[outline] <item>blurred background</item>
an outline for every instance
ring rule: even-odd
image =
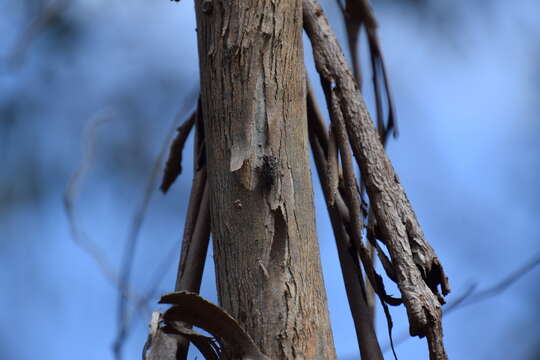
[[[164,310],[157,303],[159,295],[173,290],[181,235],[192,175],[191,139],[184,157],[184,172],[165,197],[152,182],[152,173],[174,129],[194,108],[198,90],[198,66],[193,2],[94,0],[0,0],[0,291],[0,359],[113,359],[112,345],[118,335],[118,275],[132,224],[150,186],[151,196],[136,243],[130,292],[141,304],[129,306],[128,334],[123,358],[140,358],[151,310]],[[448,300],[456,299],[474,285],[480,290],[497,284],[539,254],[540,222],[539,96],[540,92],[540,4],[537,0],[495,1],[372,0],[380,28],[379,32],[398,114],[400,134],[387,148],[426,234],[444,264],[454,290]],[[445,316],[445,341],[450,359],[540,359],[540,268],[534,268],[503,291]],[[319,185],[315,177],[317,224],[336,348],[340,359],[356,359],[358,351],[331,231]],[[94,143],[93,157],[82,162],[87,171],[76,178],[72,199],[82,247],[74,241],[62,201],[62,195],[81,163],[85,141]],[[413,338],[397,346],[399,359],[427,359],[426,341]],[[341,14],[334,0],[321,2],[345,50],[346,39]],[[212,259],[209,255],[201,294],[216,302]],[[408,330],[403,309],[392,309],[395,340]],[[381,344],[388,343],[386,323],[380,311],[376,317]],[[306,61],[312,81],[317,84],[309,45],[306,39]],[[369,106],[373,108],[372,91],[367,83],[364,89]],[[362,43],[363,68],[368,67]],[[84,136],[85,128],[93,130],[93,136]]]

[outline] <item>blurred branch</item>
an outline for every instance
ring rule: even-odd
[[[136,302],[145,306],[145,311],[149,311],[150,308],[145,300],[130,290],[126,284],[122,284],[119,280],[106,256],[92,240],[82,231],[75,212],[75,207],[80,190],[81,184],[84,177],[92,165],[95,134],[98,127],[110,119],[110,114],[106,112],[100,112],[90,119],[85,128],[83,134],[83,144],[82,157],[79,167],[68,182],[63,195],[63,202],[73,241],[93,259],[106,279],[121,292],[126,299],[132,299]]]
[[[175,287],[175,291],[187,291],[198,294],[200,290],[209,243],[211,230],[210,221],[209,193],[207,177],[205,150],[205,141],[200,96],[196,107],[197,108],[188,121],[183,125],[178,137],[172,144],[168,165],[169,169],[173,169],[172,175],[165,173],[164,180],[169,179],[169,185],[178,176],[182,165],[174,162],[180,162],[185,140],[191,129],[195,124],[194,159],[194,173],[188,208],[185,221],[182,245]],[[186,360],[190,341],[194,339],[179,333],[175,345],[167,344],[157,345],[164,348],[158,350],[159,354],[170,352],[169,348],[174,348],[174,355],[177,360]],[[191,324],[184,323],[176,325],[190,332]]]
[[[540,264],[540,254],[537,255],[516,269],[500,281],[490,287],[482,290],[476,291],[477,287],[477,282],[471,285],[458,297],[443,307],[443,315],[446,316],[455,311],[463,308],[466,306],[490,299],[501,294],[533,269]],[[394,346],[397,346],[412,338],[411,337],[406,330],[396,338],[398,339],[394,342]],[[383,353],[391,349],[390,344],[386,344],[383,349]]]
[[[146,185],[142,201],[136,209],[132,219],[124,251],[121,268],[120,279],[121,286],[125,287],[129,287],[135,254],[136,246],[138,242],[140,230],[152,195],[159,180],[159,174],[175,129],[182,113],[179,111],[173,122],[171,129],[167,134],[164,140],[159,154],[151,171],[150,176]],[[113,347],[115,358],[119,360],[123,358],[122,352],[124,343],[129,333],[129,328],[130,321],[127,311],[127,297],[120,291],[118,301],[118,316],[117,320],[119,329]]]
[[[55,0],[43,5],[38,14],[34,18],[19,35],[16,39],[12,48],[5,56],[5,63],[9,66],[14,66],[20,64],[24,55],[34,38],[48,25],[60,16],[68,7],[72,5],[75,0]]]

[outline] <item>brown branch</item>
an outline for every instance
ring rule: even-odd
[[[368,0],[346,0],[345,8],[341,8],[346,28],[354,75],[360,89],[362,88],[362,78],[359,61],[358,52],[358,39],[362,28],[365,28],[369,47],[373,87],[375,95],[376,115],[378,131],[382,141],[385,145],[390,133],[397,137],[397,126],[395,108],[390,88],[385,65],[377,33],[378,25],[374,15],[373,10]],[[384,121],[382,87],[386,96],[386,101],[388,108],[388,117],[386,125]]]
[[[397,305],[401,304],[401,300],[390,297],[385,292],[383,283],[381,278],[375,271],[373,267],[373,262],[368,251],[362,242],[361,236],[363,225],[360,219],[362,212],[360,201],[360,197],[354,173],[354,169],[352,163],[352,156],[350,152],[350,143],[341,112],[337,111],[338,104],[335,95],[331,90],[331,86],[326,80],[321,80],[325,94],[327,94],[327,102],[331,110],[330,113],[333,126],[334,126],[342,162],[344,181],[344,189],[345,199],[351,214],[350,221],[347,225],[349,235],[360,256],[366,274],[376,293],[386,302],[393,305]]]
[[[194,195],[190,200],[190,209],[197,209],[197,215],[192,217],[188,210],[188,220],[193,219],[194,224],[190,224],[186,223],[182,247],[181,258],[179,265],[176,282],[175,291],[187,291],[199,293],[210,236],[210,222],[208,184],[206,180],[206,169],[200,170],[205,174],[198,174],[194,180],[194,184],[192,192]],[[198,202],[200,206],[192,206],[193,202]]]
[[[318,117],[320,113],[313,97],[312,91],[308,89],[308,123],[309,137],[314,158],[327,206],[328,211],[333,229],[348,300],[355,328],[362,359],[383,359],[373,323],[365,320],[371,317],[365,298],[362,275],[356,254],[352,249],[352,245],[344,227],[342,213],[336,204],[343,201],[339,193],[334,194],[338,200],[331,206],[332,187],[328,185],[331,180],[326,170],[328,167],[324,147],[328,148],[325,137],[320,137],[315,128],[321,128],[322,119]]]
[[[168,134],[163,142],[160,152],[154,164],[147,182],[141,203],[135,210],[131,223],[126,241],[121,265],[120,282],[124,287],[129,287],[135,254],[136,246],[138,242],[140,230],[151,198],[159,178],[159,174],[173,133],[173,129],[177,126],[177,117],[175,117],[171,130]],[[119,327],[116,339],[113,345],[113,350],[116,359],[122,359],[122,349],[130,329],[130,321],[127,309],[127,298],[120,292],[118,300],[118,317],[117,321]]]
[[[175,291],[188,291],[199,294],[210,237],[211,228],[210,223],[209,194],[206,168],[205,163],[206,154],[203,122],[202,117],[201,103],[199,98],[196,114],[196,126],[194,148],[194,175],[184,230],[182,246],[175,287]],[[187,359],[189,344],[188,338],[180,336],[177,343],[176,359],[183,360]],[[178,324],[181,326],[190,328],[188,324]]]
[[[353,70],[353,74],[361,91],[363,82],[359,56],[359,37],[363,26],[368,34],[368,40],[372,70],[372,79],[373,85],[377,119],[377,126],[380,138],[384,145],[386,145],[389,133],[393,131],[394,135],[397,135],[397,124],[395,120],[395,112],[394,105],[389,87],[384,63],[378,40],[377,31],[377,23],[368,0],[346,0],[345,7],[337,0],[337,2],[341,9],[346,29],[347,37]],[[383,105],[381,93],[381,71],[384,82],[383,85],[387,96],[388,114],[388,120],[385,126],[383,116]],[[375,315],[374,298],[374,291],[369,283],[366,283],[366,289],[368,301],[373,315]],[[368,250],[373,259],[374,253],[374,244],[369,244]],[[360,186],[362,198],[365,191],[366,190],[361,180]],[[380,258],[383,253],[378,251]],[[369,215],[370,222],[373,217]]]
[[[184,230],[184,237],[182,243],[182,247],[181,256],[178,268],[175,291],[187,291],[195,293],[199,293],[203,275],[205,262],[210,238],[210,221],[208,183],[206,177],[206,167],[197,172],[194,178],[193,183]],[[187,359],[189,344],[188,338],[179,336],[177,340],[176,358],[179,360]],[[177,326],[190,328],[189,324],[180,324]]]
[[[185,144],[197,117],[197,113],[195,110],[190,117],[177,129],[177,135],[171,144],[170,149],[169,156],[165,166],[164,173],[161,186],[160,187],[163,193],[166,193],[170,187],[175,181],[182,171],[182,155]]]
[[[394,265],[399,288],[404,298],[409,320],[411,335],[429,336],[430,359],[447,359],[442,344],[441,305],[444,301],[438,290],[439,285],[444,296],[450,289],[441,264],[430,245],[425,239],[412,208],[394,171],[368,113],[360,93],[340,47],[319,4],[314,0],[303,0],[304,26],[312,44],[316,66],[323,83],[330,84],[325,87],[327,99],[336,99],[337,106],[331,106],[332,119],[343,118],[353,151],[360,168],[377,222],[383,236],[382,240],[388,248]]]
[[[309,131],[313,134],[309,136],[317,137],[318,143],[321,147],[325,162],[326,162],[326,155],[328,152],[328,133],[325,126],[322,115],[318,106],[311,87],[308,82],[307,103],[307,108]],[[339,215],[343,222],[348,223],[350,222],[350,217],[349,210],[339,191],[335,194],[335,203],[334,207],[339,213]],[[326,191],[330,194],[333,190],[332,188],[322,189]],[[328,182],[324,182],[321,186],[328,186]],[[327,168],[326,164],[323,169]]]

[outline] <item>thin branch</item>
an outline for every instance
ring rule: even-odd
[[[315,130],[323,126],[319,111],[311,90],[308,84],[308,123],[309,137],[315,162],[325,197],[328,211],[333,229],[349,304],[355,328],[362,359],[383,359],[380,348],[372,322],[364,320],[370,317],[369,309],[365,301],[362,274],[355,251],[351,251],[352,245],[344,227],[341,212],[337,205],[341,199],[341,195],[336,192],[337,201],[331,206],[332,187],[327,184],[331,181],[326,171],[328,167],[325,154],[323,149],[329,147],[326,143],[327,139],[323,136],[318,135],[326,133]]]
[[[431,247],[424,237],[413,210],[395,173],[368,113],[360,93],[340,47],[317,0],[303,0],[304,26],[312,45],[316,66],[321,78],[326,95],[332,113],[331,120],[343,118],[353,151],[360,168],[377,222],[382,231],[383,241],[389,250],[395,269],[399,287],[404,299],[408,315],[411,334],[428,337],[431,359],[447,359],[442,341],[441,308],[444,298],[439,293],[439,285],[444,296],[449,292],[449,285],[439,260]],[[364,266],[368,269],[363,259]]]
[[[208,183],[205,174],[201,184],[202,192],[200,199],[196,199],[200,204],[193,228],[192,234],[188,230],[184,234],[184,240],[182,244],[182,252],[177,275],[175,291],[188,291],[198,293],[200,289],[206,256],[210,237],[210,219]],[[200,171],[206,172],[206,169]],[[198,191],[194,189],[194,193]]]
[[[386,145],[389,133],[394,129],[394,135],[397,135],[397,125],[395,119],[395,112],[394,105],[389,87],[384,63],[379,45],[377,33],[377,23],[368,0],[346,0],[345,7],[337,0],[343,15],[343,19],[345,24],[354,77],[361,92],[363,83],[359,52],[360,46],[359,39],[363,26],[368,34],[368,40],[372,71],[372,78],[376,108],[377,126],[382,143]],[[383,112],[383,107],[380,82],[381,78],[380,73],[382,72],[387,99],[388,111],[388,122],[384,125]],[[366,288],[368,303],[372,311],[374,321],[375,310],[374,297],[374,290],[368,281]],[[360,176],[361,199],[364,199],[365,188]],[[368,251],[373,259],[374,251],[374,244],[368,244]],[[374,216],[368,216],[371,222]],[[379,251],[379,258],[383,252]]]
[[[182,155],[185,144],[188,137],[195,122],[197,116],[196,109],[192,114],[177,130],[177,135],[174,139],[170,147],[169,156],[166,163],[163,176],[162,183],[160,187],[163,193],[166,193],[171,186],[182,172]]]
[[[506,291],[509,287],[517,282],[540,264],[540,254],[538,254],[526,262],[501,280],[493,285],[485,289],[477,291],[478,285],[475,283],[469,286],[460,296],[453,300],[443,307],[443,315],[446,316],[469,305],[471,305],[494,298]],[[407,331],[405,331],[395,340],[395,345],[397,346],[411,338]],[[390,348],[389,345],[385,345],[383,352],[387,352]]]
[[[120,281],[123,287],[129,287],[135,254],[136,247],[138,242],[140,230],[152,195],[157,184],[162,165],[164,161],[174,130],[178,121],[178,115],[173,121],[172,127],[168,134],[163,142],[160,152],[155,162],[146,185],[142,201],[136,209],[132,219],[125,245],[121,266]],[[118,331],[117,336],[113,345],[113,351],[117,360],[123,359],[122,348],[129,333],[130,325],[129,327],[130,320],[128,316],[127,305],[127,298],[120,292],[118,299]]]
[[[82,181],[92,164],[93,160],[95,134],[98,127],[109,120],[108,115],[100,113],[87,123],[83,132],[83,142],[82,156],[79,167],[71,177],[64,191],[63,200],[64,207],[68,220],[73,241],[87,253],[91,256],[105,277],[115,286],[119,284],[117,277],[105,254],[101,251],[97,245],[93,243],[81,229],[75,213],[75,206]]]
[[[189,121],[183,126],[184,140],[179,140],[183,144],[171,147],[170,159],[177,161],[181,160],[178,154],[183,148],[187,131],[195,125],[195,137],[193,154],[194,158],[194,174],[185,224],[175,287],[175,291],[187,291],[198,294],[201,285],[210,237],[210,220],[209,193],[207,177],[204,131],[200,98],[199,96],[197,108]],[[174,351],[176,360],[186,360],[191,337],[180,334],[175,338]],[[191,324],[177,324],[177,327],[190,332]],[[169,344],[155,345],[165,347],[157,350],[166,353],[171,351],[166,348]],[[175,166],[170,161],[170,166]],[[175,173],[174,178],[179,174]]]
[[[324,81],[322,81],[325,94],[329,94],[329,98],[327,98],[327,103],[330,104],[332,123],[335,127],[335,132],[342,162],[346,199],[350,211],[352,215],[350,224],[351,228],[349,235],[361,258],[366,274],[376,293],[383,298],[385,302],[395,305],[401,304],[400,299],[394,299],[385,294],[381,279],[375,272],[373,268],[373,262],[365,246],[362,242],[361,236],[363,227],[360,217],[362,213],[361,208],[359,195],[352,162],[352,156],[350,152],[350,144],[341,113],[338,109],[337,99],[334,94],[330,89],[331,85]]]
[[[75,0],[57,0],[55,1],[51,1],[52,4],[45,5],[23,31],[21,31],[10,51],[5,56],[5,61],[9,66],[13,66],[19,64],[32,41],[47,25],[62,14]]]
[[[308,82],[307,103],[307,110],[309,122],[309,130],[312,134],[312,136],[318,139],[318,143],[321,147],[321,150],[325,159],[328,152],[328,144],[329,140],[323,118],[312,91],[311,87]],[[340,192],[338,191],[335,196],[335,203],[334,208],[336,208],[342,221],[346,223],[350,223],[350,217],[349,210]],[[326,190],[329,194],[333,191],[331,187]],[[321,185],[324,186],[329,186],[326,182]],[[326,169],[327,165],[325,165],[323,169]]]
[[[134,292],[125,284],[121,283],[106,256],[99,248],[86,234],[81,228],[76,215],[75,207],[83,178],[89,170],[93,162],[95,135],[97,128],[109,120],[109,114],[103,113],[98,113],[94,118],[89,121],[86,126],[83,133],[82,140],[83,147],[82,156],[79,167],[72,176],[65,189],[63,197],[63,202],[71,233],[71,237],[76,244],[92,258],[105,278],[126,298],[139,305],[146,312],[151,310],[146,299],[138,295]]]
[[[497,283],[490,287],[473,293],[469,296],[461,303],[456,305],[458,308],[474,304],[504,292],[507,288],[540,264],[540,254],[538,254]],[[445,314],[456,309],[448,307],[447,311],[444,311]]]

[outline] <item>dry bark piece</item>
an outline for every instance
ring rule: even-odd
[[[339,192],[335,194],[337,200],[331,205],[330,197],[333,190],[328,184],[331,180],[327,170],[327,156],[322,148],[328,148],[327,139],[323,136],[326,132],[317,132],[315,128],[324,126],[320,113],[312,95],[311,89],[308,84],[308,114],[309,136],[314,159],[324,193],[338,251],[339,258],[349,306],[354,322],[360,353],[362,359],[383,360],[382,354],[372,322],[364,320],[372,316],[370,309],[365,300],[362,274],[356,253],[351,250],[351,243],[343,222],[348,221],[348,208],[347,211],[347,219],[343,219],[342,212],[337,204],[343,201]]]
[[[178,132],[170,147],[170,153],[166,163],[162,183],[160,187],[163,193],[166,193],[170,187],[175,181],[177,177],[181,174],[182,170],[181,161],[182,163],[182,152],[186,141],[197,118],[197,110],[177,129]]]
[[[186,339],[193,343],[201,353],[205,360],[217,360],[221,359],[221,349],[220,347],[214,338],[203,335],[187,327],[182,326],[180,322],[175,322],[160,328],[160,331],[164,332],[165,334],[176,335],[178,343]],[[178,352],[176,357],[175,360],[178,360]]]
[[[239,323],[220,307],[207,301],[197,294],[183,291],[166,294],[160,299],[160,303],[175,305],[168,310],[163,315],[164,322],[174,328],[175,322],[184,322],[203,329],[213,335],[216,339],[222,343],[223,349],[226,353],[230,354],[236,359],[269,360],[265,355],[261,353],[257,346],[250,336],[240,327]]]
[[[450,290],[447,279],[439,260],[424,236],[409,202],[388,158],[366,108],[356,83],[349,69],[342,51],[319,4],[314,0],[303,0],[304,26],[312,44],[316,66],[323,82],[331,85],[324,88],[329,99],[336,97],[338,105],[331,109],[344,119],[353,152],[360,166],[362,175],[378,225],[381,230],[382,240],[388,248],[394,265],[397,282],[404,299],[408,315],[411,335],[429,336],[430,358],[435,359],[447,359],[442,343],[441,305],[444,301],[437,286],[441,286],[442,295],[446,295]]]

